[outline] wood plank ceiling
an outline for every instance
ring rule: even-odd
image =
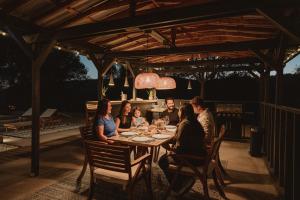
[[[138,27],[133,28],[129,28],[124,32],[95,35],[69,40],[61,40],[60,45],[86,49],[91,47],[102,49],[106,53],[112,54],[115,52],[133,52],[144,51],[152,49],[174,49],[183,47],[216,45],[220,44],[250,42],[269,40],[277,41],[280,37],[281,31],[268,19],[254,9],[230,16],[222,15],[214,17],[205,16],[203,20],[187,22],[180,24],[157,27],[152,29],[146,29]],[[225,5],[229,1],[219,0],[139,0],[133,1],[121,0],[26,0],[0,0],[0,4],[1,12],[18,18],[33,24],[44,29],[54,31],[58,31],[77,26],[102,22],[115,22],[121,19],[130,17],[134,18],[158,11],[162,12],[177,8],[182,8],[190,6],[203,5],[204,7],[208,5]],[[140,61],[152,63],[171,62],[216,58],[232,59],[235,58],[252,58],[258,56],[250,49],[240,49],[242,50],[207,51],[184,53],[178,53],[162,55],[161,54],[137,57],[134,58]],[[286,60],[291,59],[293,53],[297,52],[298,44],[291,46],[295,49],[287,51]],[[271,11],[278,12],[283,10],[275,8]],[[292,12],[290,7],[288,11]],[[127,55],[129,60],[130,54]]]

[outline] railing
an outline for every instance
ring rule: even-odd
[[[261,119],[261,126],[264,131],[264,143],[263,147],[266,158],[267,163],[271,173],[275,178],[285,200],[299,200],[299,187],[296,191],[297,184],[296,183],[299,179],[296,178],[298,173],[296,167],[296,152],[297,144],[299,147],[300,121],[300,109],[296,109],[288,107],[265,103],[260,103]]]

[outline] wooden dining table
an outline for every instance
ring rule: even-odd
[[[173,139],[175,135],[175,131],[159,130],[155,130],[150,132],[148,131],[137,131],[137,134],[132,136],[123,136],[121,132],[119,135],[110,137],[109,140],[120,143],[121,144],[132,146],[150,148],[150,153],[152,157],[153,160],[153,157],[155,162],[158,155],[160,147],[162,144],[167,143]],[[170,135],[170,137],[163,139],[157,139],[152,136],[155,134],[163,134]],[[134,141],[134,138],[139,136],[143,136],[148,138],[151,140],[145,142],[139,141]],[[135,132],[135,129],[130,131]]]

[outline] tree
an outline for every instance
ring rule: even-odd
[[[16,85],[20,85],[29,86],[31,83],[31,62],[24,54],[14,41],[7,37],[0,37],[0,44],[1,48],[0,55],[0,89],[11,87]],[[80,61],[79,56],[71,52],[62,51],[55,49],[53,49],[42,67],[41,72],[41,85],[55,85],[60,84],[65,81],[76,80],[80,80],[87,79],[87,71],[84,66]]]
[[[296,65],[295,74],[300,75],[300,65]]]

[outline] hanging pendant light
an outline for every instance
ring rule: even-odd
[[[158,90],[162,90],[175,89],[176,87],[176,82],[173,78],[169,77],[160,77],[159,81],[158,82],[158,86],[155,88]]]
[[[113,76],[111,72],[109,82],[108,86],[109,85],[110,86],[114,86],[115,85],[114,82]]]
[[[129,87],[128,79],[127,72],[127,68],[125,66],[126,73],[124,85],[124,87]]]
[[[158,74],[151,72],[144,72],[146,73],[141,73],[136,76],[135,81],[135,88],[138,89],[149,89],[156,88],[158,86],[158,82],[160,78]],[[149,35],[147,32],[147,44],[146,48],[148,51],[148,45]],[[146,58],[147,64],[148,62],[148,54]]]
[[[186,89],[191,90],[192,89],[191,82],[191,80],[189,80],[188,84],[188,88]]]
[[[158,84],[160,78],[156,73],[148,72],[146,73],[142,73],[137,75],[135,79],[135,88],[138,89],[148,89],[155,88],[159,85]]]

